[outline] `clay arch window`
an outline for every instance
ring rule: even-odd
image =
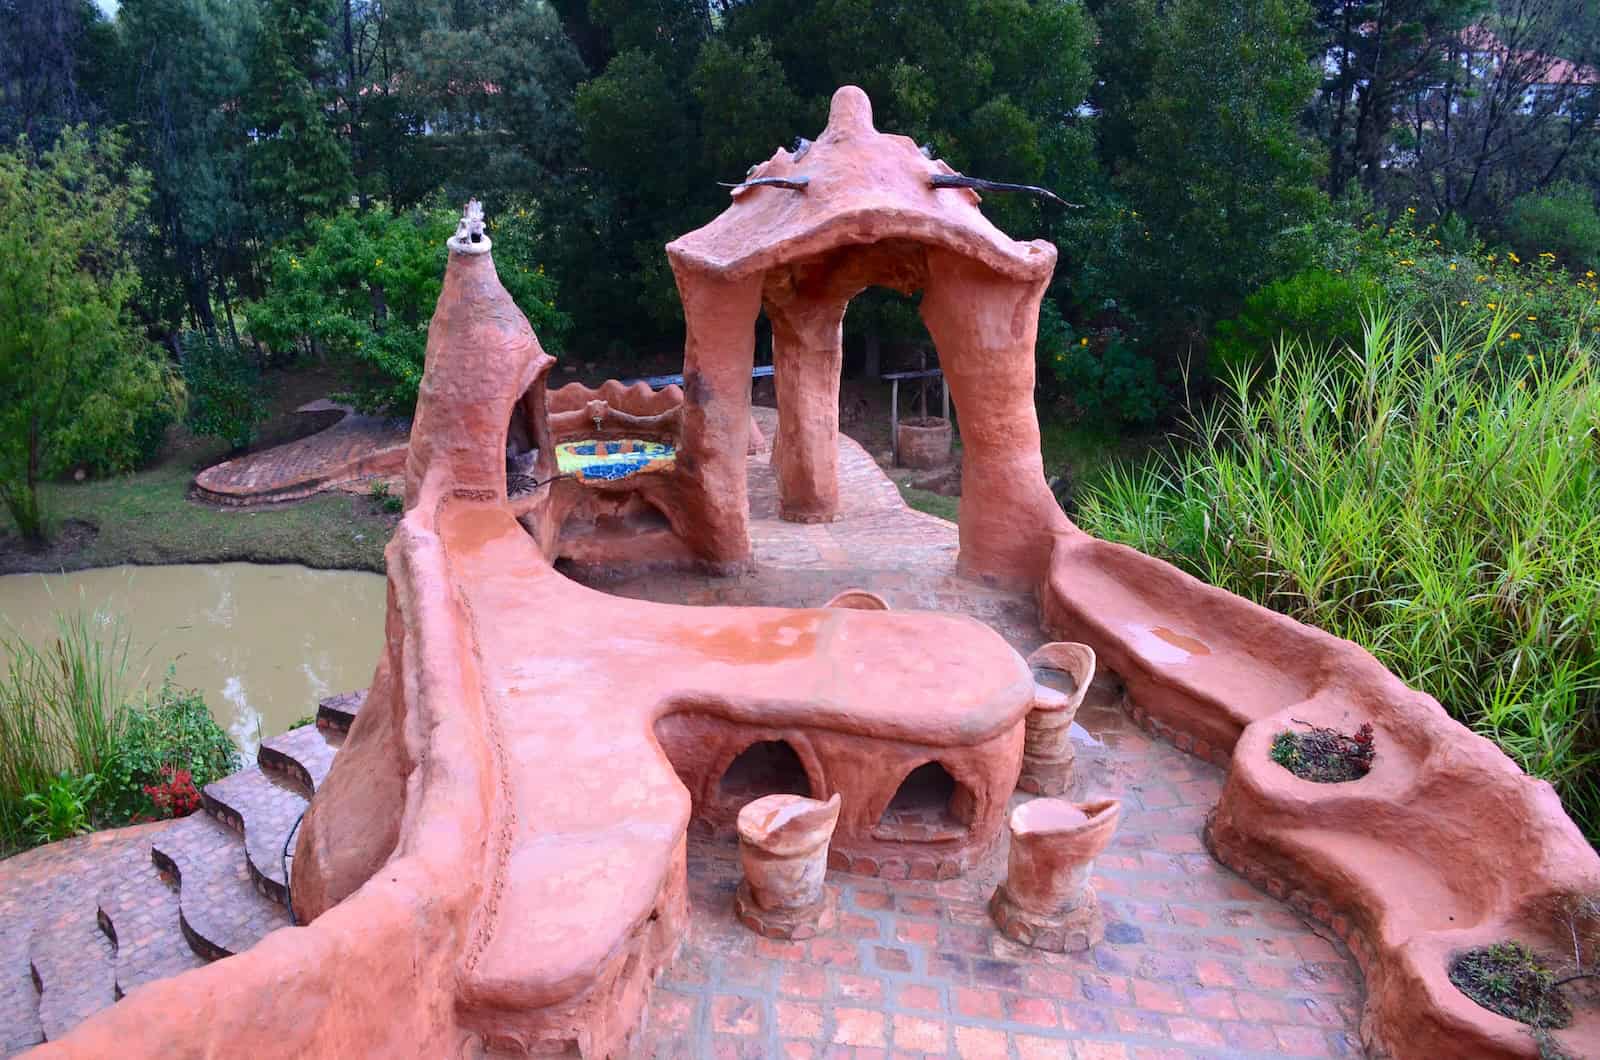
[[[731,763],[718,782],[718,792],[723,801],[738,805],[772,794],[814,795],[803,763],[795,749],[785,740],[757,741],[745,748]]]
[[[886,807],[874,834],[879,839],[921,842],[960,837],[966,834],[975,816],[976,804],[972,790],[955,779],[940,762],[930,761],[914,769],[907,775]]]

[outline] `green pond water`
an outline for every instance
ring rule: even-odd
[[[283,732],[326,696],[368,686],[381,649],[385,607],[385,578],[373,573],[314,570],[298,566],[231,563],[211,565],[124,566],[59,574],[19,574],[0,577],[0,629],[42,646],[55,634],[57,613],[83,611],[103,631],[120,620],[131,640],[129,668],[136,683],[158,686],[171,662],[179,683],[202,691],[213,715],[251,756],[261,738]]]

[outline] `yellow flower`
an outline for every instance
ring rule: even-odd
[[[1400,260],[1399,264],[1403,266],[1410,266],[1415,264],[1414,260],[1408,258]]]
[[[1455,262],[1451,262],[1448,267],[1449,271],[1457,271],[1457,266]]]
[[[1463,299],[1458,304],[1462,307],[1466,307],[1471,305],[1470,301]]]
[[[1488,276],[1480,274],[1475,277],[1475,282],[1480,283],[1486,282]]]
[[[1487,308],[1494,309],[1498,309],[1498,304],[1495,302],[1486,302]]]
[[[1531,314],[1526,316],[1526,319],[1531,322],[1533,321],[1537,321],[1537,316]]]
[[[1521,259],[1516,254],[1515,252],[1509,252],[1508,257],[1511,262],[1515,264],[1521,264]]]
[[[384,263],[384,259],[380,257],[375,259],[374,264],[375,267],[381,267]]]
[[[1539,256],[1550,260],[1555,260],[1556,256],[1553,252],[1541,252]]]
[[[1519,379],[1517,382],[1517,389],[1521,390],[1525,389],[1525,380]]]
[[[1585,273],[1586,278],[1591,279],[1596,278],[1596,273],[1592,270],[1590,270]]]
[[[1522,336],[1520,332],[1516,331],[1511,331],[1508,337],[1512,340],[1519,340]]]
[[[1408,207],[1407,210],[1408,214],[1415,214],[1417,211],[1415,207]]]
[[[1082,337],[1080,340],[1080,346],[1086,347],[1089,343],[1089,339],[1086,337]]]

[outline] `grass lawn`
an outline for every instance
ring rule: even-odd
[[[366,497],[332,493],[299,502],[237,511],[194,502],[188,496],[195,472],[228,456],[225,447],[176,428],[154,466],[132,474],[82,482],[51,482],[40,488],[53,531],[51,544],[41,552],[24,548],[7,513],[0,507],[0,573],[66,570],[122,564],[202,563],[236,561],[300,563],[311,567],[384,571],[382,552],[397,520]],[[271,419],[263,426],[257,447],[264,448],[306,433],[306,418],[293,413],[294,407],[338,388],[314,372],[279,373],[274,390]]]

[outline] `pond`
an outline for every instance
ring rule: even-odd
[[[212,565],[125,566],[58,574],[19,574],[0,577],[0,630],[42,646],[56,634],[56,614],[82,610],[104,629],[120,619],[131,640],[129,672],[135,683],[158,687],[170,662],[175,665],[177,683],[200,690],[216,719],[251,757],[260,739],[280,733],[314,710],[320,698],[368,686],[382,647],[386,585],[384,576],[363,572],[314,570],[298,566],[229,563]]]

